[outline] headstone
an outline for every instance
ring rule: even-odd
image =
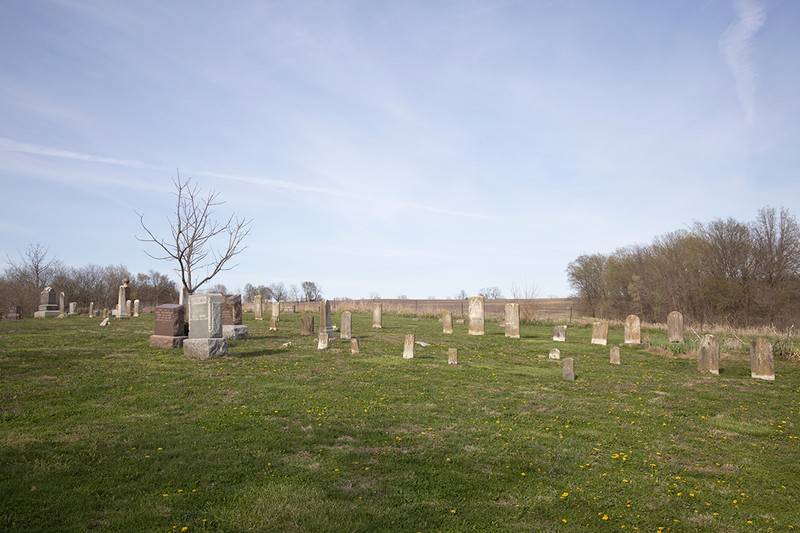
[[[443,334],[453,334],[453,324],[452,315],[451,311],[443,311],[442,316]]]
[[[89,313],[88,313],[90,317],[94,317],[95,313],[94,306],[94,302],[90,302],[89,307]]]
[[[272,316],[270,317],[269,330],[270,331],[276,331],[278,330],[277,325],[277,321],[276,317]],[[313,324],[312,326],[312,331],[313,329]],[[313,317],[311,317],[312,319],[313,321]]]
[[[520,320],[519,303],[505,303],[505,337],[520,339]]]
[[[617,346],[615,346],[611,348],[610,353],[610,364],[619,365],[621,364],[620,353],[620,348]]]
[[[574,363],[574,358],[565,358],[563,361],[562,371],[562,375],[565,380],[573,381],[575,380]]]
[[[139,299],[135,299],[133,303],[133,315],[134,317],[138,317],[140,312],[140,301]]]
[[[448,364],[453,365],[457,365],[458,363],[458,349],[456,348],[449,348],[448,351]]]
[[[465,323],[465,319],[461,318],[459,319],[457,319],[453,322],[458,325],[464,325]]]
[[[262,298],[260,294],[256,294],[254,297],[254,306],[255,320],[263,320],[263,315]]]
[[[116,315],[118,319],[123,319],[131,317],[126,311],[127,291],[129,282],[129,278],[124,278],[122,285],[119,286],[118,297],[118,304],[117,311]]]
[[[185,330],[185,307],[179,304],[165,304],[155,307],[155,324],[154,335],[150,336],[150,346],[154,348],[166,349],[171,348],[181,348],[186,337],[184,334]]]
[[[344,311],[341,315],[341,320],[340,318],[341,325],[340,334],[340,338],[346,340],[351,338],[352,334],[352,314],[348,311]]]
[[[329,344],[329,337],[327,332],[324,328],[320,328],[318,334],[318,350],[323,350],[328,348]]]
[[[329,300],[324,299],[320,301],[319,314],[320,324],[319,329],[320,331],[325,330],[328,335],[329,341],[335,340],[335,330],[332,326],[331,320],[330,305]]]
[[[373,309],[373,321],[372,328],[382,329],[382,303],[375,303]]]
[[[78,314],[77,311],[77,302],[70,302],[69,304],[69,308],[68,315],[70,316],[74,316]]]
[[[549,353],[548,358],[552,360],[560,360],[560,350],[557,348],[552,348]]]
[[[567,326],[565,325],[558,325],[554,327],[552,340],[558,342],[565,342],[566,338]]]
[[[17,320],[21,319],[22,315],[22,307],[18,306],[10,306],[7,310],[4,316],[4,320]]]
[[[48,286],[40,294],[39,308],[34,314],[34,318],[41,318],[58,317],[58,295],[52,288]]]
[[[624,328],[624,343],[627,345],[641,344],[641,330],[639,317],[631,314],[626,317]]]
[[[751,377],[757,379],[775,381],[773,345],[768,339],[760,337],[752,340],[750,352],[751,370]]]
[[[484,297],[478,296],[469,298],[469,335],[484,335],[485,329]]]
[[[65,301],[65,294],[63,291],[59,293],[59,318],[62,318],[66,316]]]
[[[126,302],[126,311],[129,318],[133,315],[133,304],[132,300],[128,299]]]
[[[351,354],[358,354],[360,353],[360,349],[359,342],[357,338],[351,338],[350,341],[350,350]]]
[[[109,325],[110,318],[108,316],[104,318],[99,325],[102,327],[105,327]]]
[[[189,295],[189,338],[184,340],[183,345],[185,356],[196,359],[205,359],[227,355],[228,351],[227,340],[223,338],[222,310],[223,306],[223,296],[219,294],[207,294],[203,295]]]
[[[272,302],[271,311],[271,316],[275,318],[277,323],[280,319],[280,302],[276,301],[277,302]]]
[[[667,326],[668,342],[673,343],[680,343],[684,342],[684,317],[679,311],[673,311],[668,314],[667,321]]]
[[[222,322],[223,338],[239,340],[248,338],[248,327],[242,324],[242,300],[241,295],[223,295]]]
[[[405,359],[409,359],[414,357],[415,335],[413,334],[405,334],[404,346],[403,357]]]
[[[300,330],[300,335],[310,336],[314,335],[315,326],[314,323],[314,316],[310,315],[301,315]]]
[[[602,345],[604,346],[607,345],[608,328],[608,324],[604,322],[596,322],[593,324],[591,344]]]
[[[110,315],[109,309],[108,308],[104,308],[103,311],[103,318],[108,318]]]
[[[700,340],[698,352],[698,371],[702,373],[710,373],[715,375],[719,375],[720,347],[714,336],[709,334],[703,336]]]

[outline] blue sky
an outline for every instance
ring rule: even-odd
[[[221,194],[220,218],[232,213],[253,219],[252,233],[235,269],[214,279],[233,290],[252,284],[318,282],[327,297],[447,297],[496,285],[508,296],[513,285],[535,285],[541,296],[568,296],[565,268],[576,256],[650,242],[657,235],[716,218],[752,220],[760,206],[785,207],[800,217],[800,3],[793,0],[636,1],[632,0],[498,1],[264,1],[246,2],[63,0],[0,3],[0,251],[13,257],[31,242],[49,246],[50,254],[71,266],[123,264],[135,273],[152,269],[170,273],[174,265],[147,257],[136,210],[160,234],[174,206],[172,177],[177,173]]]

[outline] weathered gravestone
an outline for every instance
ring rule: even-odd
[[[320,301],[319,315],[320,322],[319,330],[327,333],[329,342],[335,339],[335,329],[332,325],[331,321],[330,304],[328,300],[324,299]]]
[[[340,338],[346,340],[351,338],[352,334],[352,315],[350,311],[345,311],[341,314],[340,323],[341,321],[340,334]]]
[[[133,315],[133,304],[132,300],[128,299],[126,302],[126,311],[129,318]]]
[[[453,328],[452,311],[444,311],[441,318],[443,330],[443,334],[453,334]]]
[[[328,348],[329,344],[329,337],[327,332],[324,328],[320,328],[318,334],[318,350],[323,350]]]
[[[448,351],[448,364],[453,365],[457,365],[458,363],[458,349],[456,348],[449,348]]]
[[[566,358],[563,360],[562,373],[563,379],[571,381],[575,381],[574,362],[574,358]]]
[[[239,340],[248,338],[248,327],[242,324],[243,319],[242,300],[241,295],[226,295],[223,297],[222,320],[223,337],[227,339],[231,339]]]
[[[306,336],[313,336],[315,328],[314,320],[314,316],[308,315],[302,315],[300,323],[300,334]]]
[[[469,329],[468,333],[471,335],[484,335],[485,331],[484,297],[478,296],[469,298]]]
[[[626,317],[624,328],[624,343],[627,345],[641,344],[641,326],[639,317],[631,314]]]
[[[382,303],[375,303],[373,309],[373,321],[372,328],[382,329]]]
[[[360,348],[358,339],[354,338],[350,338],[350,353],[353,354],[359,354],[360,352]]]
[[[183,345],[185,356],[196,359],[205,359],[228,355],[228,349],[227,341],[222,335],[222,319],[223,297],[219,294],[206,294],[204,295],[190,295],[188,299],[189,303],[189,338],[185,339]]]
[[[130,313],[127,312],[126,301],[127,303],[127,291],[129,284],[129,279],[124,277],[122,285],[119,286],[118,295],[118,299],[117,310],[115,314],[118,319],[130,318]]]
[[[620,350],[619,346],[615,346],[611,348],[610,353],[610,364],[617,365],[621,365]]]
[[[668,342],[673,343],[680,343],[684,342],[684,317],[679,311],[673,311],[668,314],[667,321],[667,326]]]
[[[88,315],[91,317],[95,317],[94,302],[90,302],[89,305],[89,310]]]
[[[63,319],[66,315],[65,300],[65,294],[63,291],[59,293],[59,313],[58,317]]]
[[[262,298],[260,294],[256,294],[253,299],[254,310],[255,316],[255,320],[263,320],[263,315]]]
[[[607,345],[608,328],[608,324],[604,322],[594,322],[592,330],[592,335],[591,344],[602,345],[604,346]]]
[[[140,311],[140,300],[136,298],[133,302],[133,317],[139,317]]]
[[[520,312],[518,303],[505,303],[505,337],[520,339]]]
[[[18,306],[10,306],[7,310],[4,316],[4,320],[17,320],[21,319],[22,315],[22,307]]]
[[[77,309],[77,302],[70,302],[69,304],[68,311],[68,315],[70,316],[74,316],[78,314]]]
[[[182,347],[185,339],[185,307],[179,304],[164,304],[155,307],[155,324],[154,335],[150,335],[150,346],[154,348],[165,349]]]
[[[415,334],[405,334],[404,344],[403,359],[409,359],[414,357],[415,338]]]
[[[698,371],[702,373],[710,373],[715,375],[719,375],[720,346],[713,335],[704,335],[700,340],[698,352]]]
[[[567,326],[565,325],[558,325],[554,327],[552,340],[558,342],[565,342],[566,338]]]
[[[548,358],[552,360],[560,360],[560,351],[558,348],[555,348],[551,349],[548,355]]]
[[[775,379],[774,364],[773,345],[768,339],[761,337],[752,340],[750,352],[751,370],[751,377],[755,379],[774,381]]]
[[[270,331],[276,331],[278,330],[277,325],[277,321],[276,317],[272,316],[270,317],[269,330]],[[313,326],[312,324],[312,328],[313,330]]]
[[[276,301],[277,302],[272,302],[271,309],[271,316],[275,318],[276,322],[280,322],[280,312],[281,308],[280,306],[280,302]]]
[[[34,318],[43,318],[56,317],[59,315],[58,308],[58,295],[52,288],[48,286],[40,293],[39,308],[34,314]]]
[[[109,325],[110,317],[106,316],[101,322],[99,325],[102,327],[106,327]]]

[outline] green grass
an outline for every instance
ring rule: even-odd
[[[277,333],[246,315],[251,339],[230,342],[231,357],[207,361],[188,360],[180,350],[159,351],[147,347],[154,320],[148,315],[98,328],[99,319],[77,318],[0,322],[0,529],[11,531],[418,531],[658,531],[784,531],[799,527],[798,496],[800,489],[800,363],[776,360],[776,382],[752,381],[746,356],[723,358],[720,377],[699,375],[693,359],[652,354],[641,348],[622,347],[622,366],[609,365],[609,347],[590,346],[591,327],[569,327],[567,343],[552,343],[552,325],[522,325],[522,340],[506,339],[497,323],[488,323],[485,337],[468,336],[466,325],[455,325],[454,335],[444,335],[436,319],[384,316],[384,330],[372,330],[370,315],[354,314],[353,329],[363,354],[350,356],[348,342],[337,339],[328,351],[316,351],[316,338],[299,336],[299,315],[284,314]],[[575,360],[576,382],[563,381],[560,363],[546,359],[551,346]],[[415,360],[401,359],[405,332],[432,345],[418,348]],[[459,348],[459,366],[447,365],[447,347]],[[622,343],[622,330],[611,330],[609,346]],[[644,332],[658,345],[662,332]]]

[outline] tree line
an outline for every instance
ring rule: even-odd
[[[787,210],[766,207],[759,210],[754,221],[743,223],[732,218],[715,220],[705,223],[696,222],[688,229],[675,231],[655,238],[651,244],[628,246],[608,255],[597,253],[579,256],[567,266],[568,281],[580,300],[584,312],[596,317],[621,318],[632,313],[647,321],[663,322],[670,311],[677,310],[700,325],[709,323],[748,326],[770,325],[783,328],[796,324],[800,317],[800,228],[796,218]]]
[[[178,301],[178,286],[166,275],[153,270],[133,275],[127,268],[121,265],[100,266],[92,264],[81,267],[70,267],[56,259],[48,257],[48,249],[40,244],[32,244],[15,259],[7,255],[7,265],[0,279],[0,308],[4,311],[10,307],[21,307],[23,315],[29,317],[38,309],[40,294],[48,285],[58,292],[64,292],[67,302],[77,302],[79,310],[88,310],[89,302],[94,302],[95,308],[113,308],[117,303],[118,289],[125,277],[129,279],[129,299],[139,299],[145,308]]]

